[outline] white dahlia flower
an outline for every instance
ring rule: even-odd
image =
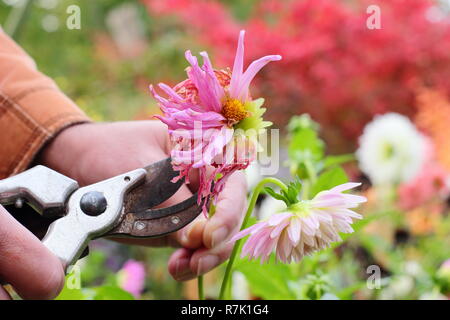
[[[394,185],[400,183],[409,181],[417,175],[421,168],[426,157],[425,152],[426,149],[425,138],[416,128],[407,117],[394,113],[388,113],[388,114],[377,116],[371,123],[367,124],[362,135],[359,140],[360,146],[356,153],[361,169],[364,173],[368,175],[371,181],[375,185]]]

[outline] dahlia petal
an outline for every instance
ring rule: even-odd
[[[275,226],[282,222],[284,220],[294,215],[290,212],[282,212],[280,213],[274,214],[268,218],[267,222],[269,226]]]
[[[159,83],[158,85],[168,96],[174,100],[174,102],[178,103],[179,106],[187,108],[188,106],[193,105],[188,103],[171,88],[167,85],[163,83]]]
[[[260,232],[260,237],[257,244],[255,246],[254,254],[255,256],[259,256],[264,255],[265,250],[270,247],[271,240],[270,235],[271,230],[269,229],[265,229],[261,231]]]
[[[230,96],[237,97],[243,72],[244,54],[244,43],[245,31],[241,29],[239,36],[238,44],[235,57],[230,85]]]
[[[302,219],[302,233],[306,233],[304,234],[308,237],[314,236],[315,232],[314,228],[312,228],[311,224],[306,222],[305,219]]]
[[[270,238],[275,238],[279,237],[281,233],[289,224],[289,220],[287,218],[286,220],[282,222],[273,228],[273,229],[270,235],[272,237]]]
[[[267,223],[265,222],[262,222],[255,224],[250,227],[243,230],[234,235],[229,241],[229,242],[233,242],[240,239],[245,237],[246,236],[251,233],[255,233],[259,231],[261,229],[267,226]]]
[[[362,219],[363,217],[363,216],[351,210],[347,209],[340,209],[340,210],[336,212],[344,214],[354,219]]]
[[[204,148],[202,156],[202,163],[194,164],[194,168],[197,168],[206,164],[211,164],[214,157],[217,155],[222,153],[224,147],[229,143],[233,136],[233,130],[227,127],[223,127],[219,130],[215,130],[216,132],[212,137],[207,146]]]
[[[201,69],[198,63],[197,57],[193,56],[190,50],[186,50],[185,56],[188,61],[191,65],[191,67],[188,71],[188,75],[189,77],[195,85],[198,91],[198,95],[201,101],[202,106],[206,107],[205,111],[213,111],[220,112],[221,108],[221,102],[217,93],[217,86],[220,86],[217,79],[214,74],[210,74],[210,70],[206,71]]]
[[[257,256],[256,252],[261,245],[263,245],[264,242],[266,238],[266,233],[264,228],[256,233],[252,234],[247,241],[251,243],[249,247],[249,255],[253,258],[257,258]]]
[[[332,222],[333,218],[332,217],[326,210],[316,209],[312,209],[311,208],[312,212],[316,213],[316,217],[319,221],[320,222],[324,223],[328,223]]]
[[[290,220],[290,226],[287,228],[288,234],[293,246],[296,246],[298,243],[300,239],[301,229],[301,224],[299,220],[300,219],[295,217]]]
[[[355,207],[362,203],[364,203],[368,200],[363,196],[347,194],[343,194],[344,198],[347,202],[349,206]]]
[[[361,185],[361,183],[347,182],[349,183],[346,183],[336,186],[329,190],[331,192],[341,192],[349,190],[357,187]]]
[[[248,92],[250,83],[259,71],[267,64],[272,61],[276,61],[281,60],[281,56],[277,55],[269,55],[252,62],[248,68],[242,76],[239,83],[239,89],[236,96],[230,96],[237,99],[241,101],[247,101],[248,96]]]
[[[345,206],[346,202],[344,198],[343,198],[341,194],[331,193],[330,193],[326,191],[323,191],[316,195],[316,197],[310,202],[312,203],[314,207],[320,208],[335,207]]]
[[[225,93],[223,88],[220,84],[219,81],[216,76],[207,52],[203,51],[199,53],[203,57],[204,61],[204,66],[203,68],[207,77],[209,81],[208,82],[211,87],[211,90],[215,92],[215,97],[219,102],[219,108],[215,111],[220,112],[222,106],[221,106],[220,102],[222,99]]]
[[[302,237],[303,243],[304,243],[309,246],[314,246],[314,238],[315,230],[313,235],[306,233],[307,232],[302,233]],[[307,228],[302,229],[304,230]],[[302,225],[305,226],[305,224]],[[303,235],[304,234],[306,235]]]

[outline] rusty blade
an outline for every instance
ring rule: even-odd
[[[144,183],[131,190],[126,196],[124,200],[124,213],[131,213],[141,212],[154,207],[160,204],[175,194],[184,182],[182,179],[175,183],[171,180],[180,174],[172,169],[171,158],[168,158],[152,164],[144,168],[147,172],[146,178]]]
[[[201,211],[201,206],[197,205],[197,194],[171,207],[154,209],[154,207],[160,204],[171,197],[180,188],[184,181],[181,180],[173,184],[172,179],[179,174],[172,169],[171,160],[172,159],[168,158],[151,165],[145,168],[147,171],[145,182],[130,191],[126,196],[124,202],[124,207],[120,223],[112,230],[108,232],[107,236],[132,237],[146,238],[162,236],[176,231],[188,224],[198,216]]]
[[[197,205],[197,196],[196,194],[191,197],[176,205],[167,208],[149,209],[136,213],[126,213],[121,223],[115,228],[108,233],[108,236],[142,238],[146,238],[163,236],[174,232],[182,228],[194,220],[199,215],[202,210],[200,206]]]

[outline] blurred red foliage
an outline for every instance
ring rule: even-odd
[[[267,54],[282,54],[283,60],[264,69],[256,79],[254,96],[263,96],[267,99],[268,117],[279,126],[284,126],[291,115],[307,112],[324,127],[324,137],[335,151],[347,151],[353,148],[363,127],[375,114],[393,111],[412,116],[415,110],[415,89],[422,85],[430,85],[450,94],[450,29],[448,20],[434,21],[430,17],[430,8],[435,3],[430,0],[419,0],[361,1],[298,0],[286,1],[266,0],[258,1],[245,21],[235,19],[226,5],[219,1],[195,0],[143,0],[151,15],[161,17],[170,15],[178,17],[184,29],[212,49],[216,65],[227,66],[232,64],[239,28],[247,29],[246,48],[246,59],[253,60]],[[381,29],[370,30],[365,26],[368,15],[365,8],[375,3],[381,7]]]

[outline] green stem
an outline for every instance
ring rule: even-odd
[[[251,197],[250,202],[243,221],[240,230],[242,230],[246,228],[249,219],[254,208],[259,195],[263,189],[264,186],[269,183],[275,184],[285,191],[289,188],[281,181],[277,179],[272,177],[262,179],[255,188]],[[230,283],[231,279],[232,268],[241,244],[242,239],[238,239],[235,243],[229,260],[226,269],[222,283],[219,296],[219,300],[224,300],[225,294]]]
[[[205,300],[204,290],[203,279],[203,275],[199,275],[197,279],[198,287],[198,299],[201,300]],[[214,203],[213,199],[211,199],[208,211],[208,217],[210,218],[214,215],[216,211],[216,207],[214,204]]]
[[[308,174],[309,179],[313,186],[317,181],[317,173],[314,167],[314,166],[310,160],[306,160],[304,163]]]
[[[22,5],[18,7],[14,7],[9,14],[5,23],[5,30],[8,35],[12,38],[17,39],[27,17],[30,11],[33,0],[26,0]]]
[[[201,300],[205,300],[204,292],[203,279],[203,275],[199,275],[197,279],[198,285],[198,299]]]
[[[307,180],[303,182],[303,186],[302,199],[305,200],[310,198],[311,194],[310,194],[313,187],[316,184],[317,180],[317,173],[311,161],[307,160],[304,163],[308,175],[308,179]]]

